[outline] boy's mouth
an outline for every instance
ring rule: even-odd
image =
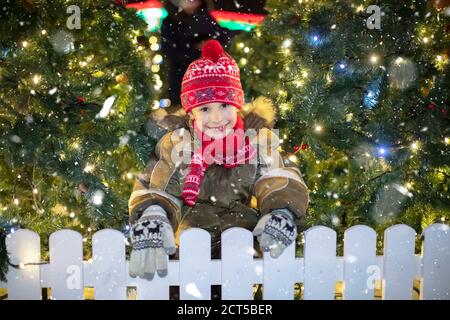
[[[208,129],[217,130],[221,131],[225,130],[228,124],[225,124],[225,125],[214,127],[207,126]]]

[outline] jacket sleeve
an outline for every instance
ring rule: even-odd
[[[262,215],[269,214],[272,210],[286,208],[294,215],[297,225],[303,229],[306,223],[306,212],[309,202],[309,194],[308,189],[297,166],[284,155],[277,150],[279,143],[278,136],[269,129],[263,128],[258,135],[258,170],[254,190],[254,195],[257,201],[257,205]]]
[[[175,231],[177,226],[177,221],[181,211],[182,200],[165,191],[167,185],[172,175],[177,168],[171,159],[171,153],[174,143],[172,136],[173,132],[167,132],[158,142],[155,148],[155,151],[150,158],[145,169],[138,175],[134,183],[133,189],[129,199],[128,206],[130,218],[130,223],[132,224],[139,219],[145,209],[152,205],[159,205],[167,212],[167,216]]]

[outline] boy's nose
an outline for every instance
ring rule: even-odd
[[[210,117],[210,121],[213,122],[219,123],[221,122],[221,118],[222,118],[219,111],[215,110],[213,112],[212,110]]]

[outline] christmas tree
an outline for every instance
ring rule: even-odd
[[[450,106],[450,72],[448,60],[450,44],[450,9],[437,8],[426,1],[371,1],[370,5],[365,1],[278,1],[268,1],[267,8],[270,13],[261,26],[237,39],[232,53],[240,63],[242,80],[248,97],[263,95],[271,97],[279,107],[278,127],[281,134],[281,148],[298,164],[311,191],[311,203],[308,213],[308,225],[324,225],[335,229],[342,239],[344,229],[356,224],[370,225],[381,234],[386,227],[398,223],[408,224],[419,233],[433,222],[446,222],[450,218],[449,167],[450,149],[449,145],[450,133],[448,114]],[[382,239],[378,238],[378,248],[382,247]]]
[[[40,234],[45,248],[49,234],[62,228],[70,228],[82,233],[87,246],[91,236],[98,229],[109,227],[127,231],[127,202],[135,176],[145,165],[156,141],[147,136],[144,125],[154,92],[153,79],[149,70],[152,62],[148,38],[143,34],[146,24],[136,16],[136,11],[127,9],[118,1],[53,1],[25,0],[2,2],[0,34],[0,228],[1,235],[0,258],[0,279],[7,270],[7,258],[4,239],[7,234],[23,226]]]

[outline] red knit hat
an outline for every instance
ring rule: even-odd
[[[181,91],[181,102],[186,114],[196,107],[207,103],[216,102],[226,103],[234,106],[239,109],[244,105],[244,97],[240,79],[240,73],[238,65],[230,55],[226,53],[218,40],[209,40],[202,46],[202,57],[192,62],[187,69],[182,80]]]

